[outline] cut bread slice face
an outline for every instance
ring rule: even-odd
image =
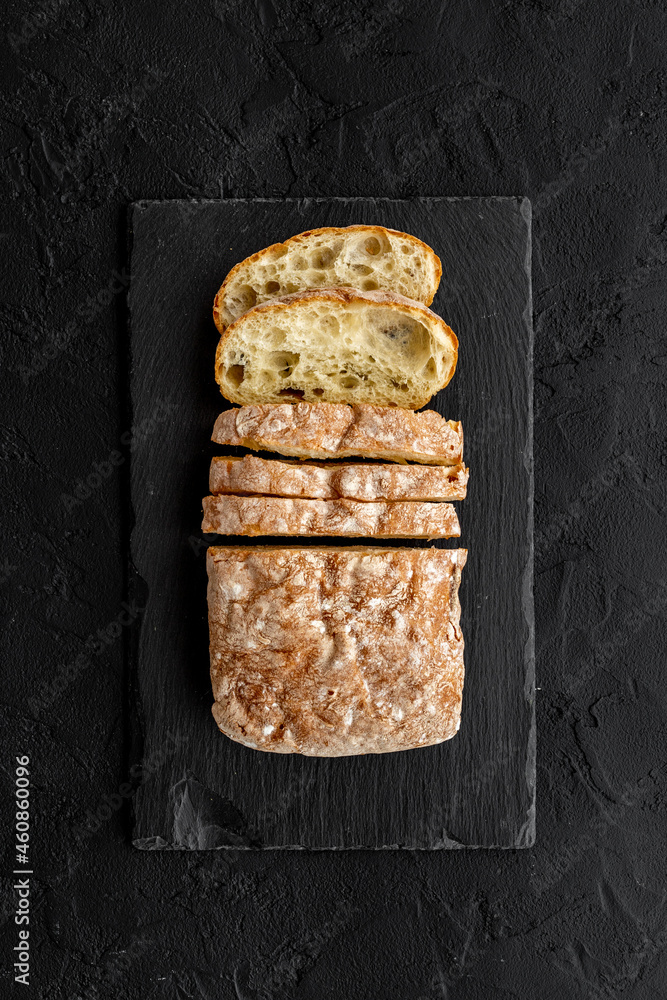
[[[331,288],[285,296],[254,307],[229,326],[221,338],[216,355],[216,379],[224,396],[234,403],[245,404],[304,400],[312,402],[363,403],[419,409],[450,381],[456,368],[458,345],[456,336],[443,320],[419,302],[384,291],[363,292],[344,288]]]
[[[448,503],[402,502],[360,502],[346,499],[324,500],[245,496],[217,495],[204,497],[202,531],[206,533],[251,536],[345,536],[391,538],[415,538],[432,539],[460,537],[460,527],[454,507]]]
[[[342,404],[310,403],[287,404],[283,403],[245,406],[224,411],[216,419],[212,440],[220,445],[237,446],[301,458],[319,459],[344,458],[355,456],[400,462],[415,462],[432,465],[459,465],[463,456],[463,432],[461,422],[443,419],[434,409],[417,413],[403,409],[362,404],[351,406]]]
[[[465,499],[469,470],[462,465],[442,466],[354,463],[319,463],[264,459],[254,455],[248,455],[242,458],[229,456],[213,457],[210,468],[209,487],[211,494],[248,494],[309,499],[350,499],[364,502],[383,501],[427,501],[436,502]]]
[[[214,320],[221,334],[232,323],[251,308],[268,300],[304,290],[328,287],[349,287],[364,291],[376,289],[394,291],[428,305],[432,302],[438,287],[442,271],[440,259],[429,246],[411,235],[377,226],[356,225],[344,228],[328,227],[308,231],[263,249],[236,265],[227,276],[216,296],[214,304]]]

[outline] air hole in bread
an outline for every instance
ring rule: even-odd
[[[423,369],[423,374],[427,377],[431,378],[435,376],[437,371],[436,365],[434,359],[430,358],[426,364]]]
[[[322,396],[324,393],[324,389],[320,387],[316,387],[312,390],[314,395],[318,396]]]
[[[248,285],[243,285],[239,287],[237,295],[237,300],[241,302],[244,310],[247,311],[255,305],[257,301],[257,295],[254,289]]]
[[[237,387],[239,387],[243,381],[245,373],[245,366],[237,364],[229,367],[228,372],[228,379]]]
[[[352,269],[357,273],[363,275],[369,275],[373,273],[373,269],[372,268],[362,264],[353,264]]]
[[[282,397],[290,397],[299,399],[303,399],[305,394],[303,389],[291,388],[285,388],[278,391],[278,395]]]
[[[295,270],[305,270],[308,266],[305,258],[300,256],[296,256],[293,261],[293,266]]]
[[[266,283],[266,293],[271,294],[278,292],[280,289],[280,282],[272,280]]]
[[[328,247],[323,247],[316,251],[315,251],[311,257],[311,267],[318,269],[325,268],[330,266],[334,259],[334,251]]]
[[[374,279],[366,279],[362,284],[362,289],[367,291],[372,290],[377,290],[379,286],[378,287],[378,282]]]
[[[343,388],[350,389],[355,388],[359,385],[361,380],[357,377],[353,375],[345,375],[340,381],[340,383]]]
[[[408,255],[413,253],[413,249],[411,246],[407,245],[402,245],[401,248],[401,252],[404,254]]]
[[[274,371],[278,372],[281,377],[285,378],[289,377],[296,366],[299,362],[301,356],[297,353],[287,352],[272,352],[267,359],[268,363]]]
[[[367,253],[373,256],[376,256],[380,254],[382,249],[380,243],[378,239],[374,237],[370,237],[365,241],[364,246]]]

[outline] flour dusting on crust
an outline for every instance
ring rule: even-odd
[[[463,682],[463,639],[459,622],[458,588],[467,550],[383,548],[283,548],[267,547],[212,547],[207,552],[211,674],[215,702],[212,712],[221,731],[244,745],[267,751],[322,756],[338,756],[395,751],[440,743],[452,737],[459,728]]]

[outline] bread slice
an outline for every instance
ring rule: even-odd
[[[464,642],[460,627],[459,584],[467,553],[465,549],[350,547],[210,547],[207,554],[211,678],[214,698],[213,715],[219,728],[226,736],[255,750],[326,757],[399,751],[438,744],[453,737],[459,728],[464,677]]]
[[[442,272],[440,260],[430,247],[413,236],[378,226],[357,225],[344,228],[328,227],[308,231],[259,251],[235,266],[230,272],[216,295],[213,312],[216,325],[221,333],[240,316],[254,306],[274,298],[308,289],[339,286],[365,290],[380,289],[394,291],[428,305],[432,303]]]
[[[423,538],[428,539],[460,537],[460,527],[456,513],[451,503],[405,502],[361,502],[347,499],[327,500],[245,496],[217,495],[205,497],[203,501],[204,516],[202,526],[203,533],[254,536],[361,536],[391,538]]]
[[[324,459],[356,456],[401,462],[411,461],[433,465],[457,465],[461,463],[463,452],[463,435],[461,422],[444,420],[434,409],[416,413],[403,409],[360,404],[352,406],[320,403],[254,405],[223,411],[216,420],[212,440],[220,445],[239,446],[302,458]]]
[[[456,369],[458,338],[442,319],[419,302],[384,291],[365,292],[342,288],[332,288],[315,291],[307,291],[271,300],[250,310],[228,327],[218,345],[214,372],[223,395],[234,403],[245,404],[298,400],[391,405],[417,409],[425,405],[437,391],[448,384]]]
[[[264,459],[254,455],[248,455],[242,458],[227,456],[213,458],[210,468],[209,489],[212,494],[258,494],[270,496],[319,499],[347,498],[359,501],[442,501],[461,500],[465,498],[469,471],[463,465],[449,466],[436,466],[358,463],[319,463]]]

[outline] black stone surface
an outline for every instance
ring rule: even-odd
[[[0,559],[3,766],[0,776],[3,893],[1,995],[56,1000],[267,1000],[598,1000],[656,1000],[667,993],[665,648],[667,644],[665,323],[667,251],[665,13],[654,0],[579,0],[378,4],[210,1],[186,6],[173,0],[84,4],[12,0],[3,7],[0,247],[2,259],[2,548]],[[535,582],[538,757],[536,845],[526,851],[146,852],[135,850],[126,787],[143,781],[128,719],[133,698],[124,653],[129,449],[120,439],[129,429],[126,207],[138,199],[514,195],[519,191],[532,200],[535,351]],[[11,827],[12,755],[25,753],[33,762],[31,987],[13,985],[10,958],[17,939]],[[65,503],[81,483],[84,500]]]
[[[138,847],[202,849],[229,847],[388,848],[527,847],[534,843],[535,740],[533,599],[532,322],[530,299],[530,206],[519,199],[309,200],[145,203],[133,207],[130,299],[133,432],[131,470],[133,511],[132,562],[139,579],[132,586],[145,595],[136,660],[144,753],[150,761],[170,733],[178,746],[136,793],[134,843]],[[461,586],[466,673],[462,730],[452,742],[415,751],[359,758],[318,759],[256,753],[220,735],[211,715],[206,608],[205,540],[200,533],[201,497],[208,492],[208,465],[217,448],[209,440],[216,415],[230,405],[220,396],[212,373],[217,339],[210,306],[221,281],[234,264],[267,245],[313,227],[373,222],[413,233],[433,247],[441,258],[444,278],[433,306],[459,333],[460,355],[455,378],[430,404],[444,416],[464,421],[464,457],[472,471],[469,496],[459,509],[463,544],[470,551]]]

